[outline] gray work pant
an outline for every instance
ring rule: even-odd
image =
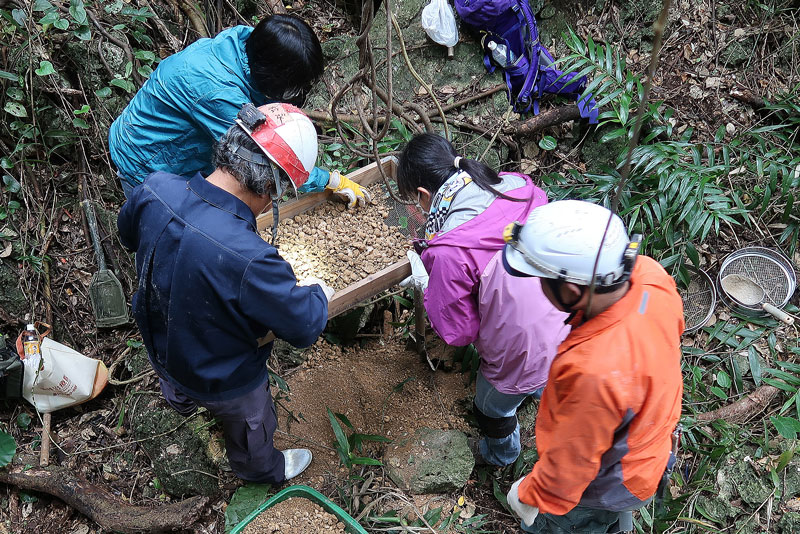
[[[274,447],[273,435],[277,427],[277,417],[269,386],[269,381],[243,396],[224,401],[202,401],[193,399],[178,390],[166,380],[160,379],[162,393],[166,401],[181,415],[188,416],[195,412],[198,406],[203,406],[222,424],[227,455],[232,471],[240,478],[247,481],[259,483],[279,484],[285,481],[284,455]]]

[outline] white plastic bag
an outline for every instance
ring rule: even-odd
[[[107,381],[107,369],[101,361],[87,357],[68,347],[45,337],[41,344],[41,355],[28,356],[24,360],[23,397],[41,413],[46,413],[84,402],[99,394]]]
[[[458,31],[454,13],[452,8],[446,0],[432,0],[423,10],[421,16],[421,22],[423,28],[431,39],[439,44],[449,47],[455,46],[458,41]]]

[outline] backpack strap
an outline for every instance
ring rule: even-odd
[[[525,55],[529,62],[528,73],[517,97],[515,110],[519,112],[529,111],[532,103],[534,107],[534,113],[538,113],[538,105],[537,98],[532,98],[531,94],[537,84],[539,68],[539,50],[540,46],[537,24],[534,16],[530,9],[530,6],[527,0],[516,2],[522,12],[520,14],[527,28],[527,36],[524,40]]]
[[[488,46],[492,40],[499,45],[505,45],[507,50],[514,53],[516,57],[503,68],[509,100],[513,105],[515,111],[522,113],[530,110],[538,76],[538,56],[531,53],[538,43],[538,33],[535,23],[535,19],[530,18],[530,10],[526,2],[514,1],[503,13],[497,16],[491,29],[483,29],[481,43],[484,53],[484,64],[488,72],[492,73],[496,70],[496,66],[491,60],[491,52]]]

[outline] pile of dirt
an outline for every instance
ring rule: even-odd
[[[308,212],[298,215],[292,219],[280,222],[278,242],[281,255],[290,263],[299,280],[310,277],[320,278],[333,288],[339,290],[402,259],[409,246],[405,237],[397,227],[388,226],[383,220],[390,214],[385,199],[374,199],[371,204],[362,208],[347,210],[341,202],[326,202]],[[267,240],[271,240],[271,231],[264,231],[261,236]]]
[[[305,534],[309,533],[328,534],[340,534],[344,532],[345,526],[336,516],[327,512],[314,502],[304,498],[297,497],[285,500],[267,509],[251,521],[243,530],[243,534],[271,534],[277,532],[284,534]]]
[[[279,422],[276,443],[279,448],[306,447],[313,451],[314,459],[309,469],[294,482],[320,487],[324,481],[324,475],[341,473],[340,461],[334,446],[335,439],[326,410],[346,416],[357,433],[381,435],[393,440],[407,437],[420,428],[470,430],[465,416],[465,400],[471,394],[466,375],[431,370],[418,354],[404,348],[404,340],[395,338],[387,341],[374,341],[360,348],[342,349],[322,341],[313,346],[312,353],[300,370],[286,380],[290,390],[287,396],[280,394],[277,407]],[[371,456],[380,457],[380,451],[372,450]]]

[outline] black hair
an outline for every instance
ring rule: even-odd
[[[319,40],[310,26],[300,18],[292,15],[270,15],[260,21],[246,41],[245,49],[254,87],[260,92],[272,100],[287,101],[293,104],[302,105],[307,92],[323,72],[323,54]],[[297,90],[300,94],[287,100],[282,98],[286,90]]]
[[[437,134],[425,133],[416,136],[410,141],[400,155],[397,173],[398,190],[401,196],[406,199],[416,198],[417,188],[422,187],[434,194],[457,169],[454,165],[454,161],[458,154],[450,142]],[[474,182],[483,189],[491,192],[498,197],[513,201],[527,201],[528,199],[510,197],[496,190],[493,186],[500,184],[502,180],[495,171],[482,162],[461,157],[458,168],[468,173]]]

